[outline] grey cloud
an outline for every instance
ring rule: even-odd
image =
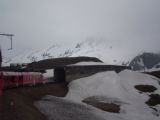
[[[41,49],[50,46],[50,45],[58,42],[64,44],[64,42],[70,44],[75,43],[79,41],[84,41],[86,38],[96,36],[106,38],[112,44],[116,47],[121,47],[123,51],[159,51],[160,39],[160,13],[159,15],[160,7],[160,0],[95,0],[11,0],[1,0],[0,3],[0,32],[13,33],[17,36],[14,37],[14,46],[15,52],[23,51],[24,48]],[[0,37],[1,42],[2,46],[5,50],[7,47],[6,38]]]

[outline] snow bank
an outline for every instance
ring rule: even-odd
[[[69,84],[69,91],[66,97],[66,99],[72,100],[80,103],[86,98],[92,96],[105,96],[111,98],[115,101],[117,99],[123,103],[127,103],[126,104],[122,104],[121,108],[121,112],[118,117],[122,117],[124,119],[128,119],[133,120],[137,119],[138,120],[149,120],[151,119],[158,120],[160,117],[158,117],[153,114],[154,110],[152,109],[147,105],[145,103],[149,98],[149,96],[147,96],[151,93],[141,93],[137,90],[135,89],[135,85],[152,85],[156,87],[158,89],[154,92],[156,93],[160,93],[160,87],[158,83],[159,79],[155,80],[152,76],[128,70],[125,70],[117,74],[114,72],[105,72],[96,74],[90,77],[79,79],[74,81]]]
[[[69,84],[69,91],[66,97],[68,99],[81,102],[84,98],[86,98],[90,96],[94,96],[98,95],[105,96],[111,97],[109,96],[122,97],[121,91],[119,91],[120,87],[118,83],[119,81],[119,77],[115,72],[111,71],[112,72],[105,72],[96,74],[90,77],[79,79],[74,81]]]
[[[97,113],[100,113],[96,111],[99,111],[89,106],[84,105],[82,104],[78,104],[65,99],[52,96],[45,96],[42,100],[35,103],[35,104],[40,110],[43,113],[47,116],[49,120],[106,120],[102,117],[104,116]]]
[[[52,82],[53,82],[54,72],[54,70],[53,69],[50,69],[46,70],[47,71],[43,74],[43,78],[45,83]]]
[[[46,71],[43,75],[44,79],[46,79],[52,77],[53,77],[53,69],[48,69],[50,70],[46,70]]]
[[[158,84],[160,80],[159,79],[149,75],[136,72],[129,70],[124,70],[118,74],[113,71],[108,72],[104,72],[98,73],[89,77],[79,79],[71,82],[68,87],[69,87],[69,91],[65,98],[48,97],[36,103],[36,105],[42,112],[43,113],[48,116],[50,120],[58,120],[62,117],[63,120],[70,120],[79,119],[83,120],[88,119],[88,120],[92,119],[101,120],[143,120],[159,120],[160,118],[160,105],[153,106],[152,108],[145,103],[149,98],[150,93],[149,92],[145,93],[141,92],[136,89],[135,90],[135,85],[152,85],[158,89],[153,93],[155,94],[159,94],[160,92],[160,85]],[[99,109],[87,104],[83,103],[82,101],[87,98],[93,96],[98,96],[102,103],[103,102],[115,102],[115,104],[118,102],[120,106],[120,113],[117,113],[105,112]],[[59,115],[60,117],[59,117],[55,119],[54,118],[54,117]],[[74,117],[69,117],[69,116],[73,116]],[[94,118],[91,117],[94,116]]]

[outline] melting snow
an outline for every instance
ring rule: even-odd
[[[45,83],[48,82],[53,82],[54,73],[53,69],[49,69],[45,71],[47,72],[43,74],[43,78]]]
[[[75,64],[71,64],[67,66],[80,66],[83,65],[81,66],[85,65],[87,66],[88,65],[108,65],[108,64],[100,62],[79,62]]]
[[[141,93],[133,87],[136,85],[152,85],[158,89],[153,93],[158,94],[160,93],[160,87],[158,83],[160,80],[156,78],[155,80],[153,76],[152,76],[128,70],[124,70],[118,74],[112,71],[108,72],[106,72],[98,73],[92,76],[80,79],[73,81],[69,84],[69,91],[65,98],[59,98],[51,96],[49,96],[45,98],[40,101],[36,102],[36,106],[41,110],[41,112],[47,115],[50,120],[80,120],[78,119],[85,120],[89,120],[93,119],[100,120],[151,120],[151,119],[155,120],[159,120],[160,118],[160,113],[156,112],[160,110],[160,105],[157,105],[152,108],[150,107],[145,103],[149,98],[150,93]],[[111,99],[108,101],[121,101],[119,102],[124,103],[126,104],[121,104],[121,108],[120,113],[113,113],[105,112],[84,103],[82,103],[82,100],[92,96],[103,96]],[[157,109],[157,111],[155,111],[153,108]]]

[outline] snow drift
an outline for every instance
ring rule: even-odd
[[[64,100],[61,102],[57,104],[63,104],[65,100],[65,102],[69,102],[69,113],[70,115],[75,114],[75,110],[71,108],[76,107],[77,110],[78,108],[74,105],[76,104],[80,105],[85,106],[87,107],[83,109],[79,108],[83,111],[88,115],[95,115],[100,117],[95,119],[116,120],[149,120],[153,119],[155,120],[159,120],[160,116],[160,105],[158,104],[151,106],[147,105],[146,103],[149,99],[151,94],[159,94],[160,92],[160,86],[159,84],[160,80],[152,76],[132,71],[128,70],[124,70],[118,74],[113,71],[107,72],[98,73],[89,77],[84,78],[72,81],[69,85],[69,91],[65,98],[59,98],[57,99]],[[49,119],[54,119],[54,115],[59,113],[59,111],[64,112],[63,106],[59,107],[58,106],[58,111],[56,111],[57,107],[53,107],[48,110],[48,106],[54,106],[55,104],[54,100],[55,101],[57,98],[54,97],[49,97],[48,100],[53,101],[53,102],[49,103],[46,101],[42,100],[38,102],[37,101],[37,106],[45,115],[49,115]],[[98,102],[104,103],[108,103],[106,104],[112,103],[116,104],[120,106],[120,110],[119,113],[114,113],[105,111],[105,112],[93,106],[87,104],[83,102],[81,102],[88,98],[95,98],[100,101]],[[150,85],[155,87],[157,89],[152,92],[146,92],[140,91],[135,88],[136,85]],[[78,118],[79,118],[81,114],[76,113]],[[64,119],[68,120],[67,115]],[[55,114],[50,114],[49,114],[50,112]],[[85,118],[80,118],[83,120]],[[68,118],[71,120],[72,120],[72,118]],[[57,119],[56,120],[60,119],[60,117]]]

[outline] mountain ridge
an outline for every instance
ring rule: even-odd
[[[98,58],[107,64],[119,65],[123,65],[130,66],[135,70],[150,69],[157,66],[160,61],[160,53],[150,53],[148,52],[140,54],[135,57],[135,53],[133,56],[131,53],[129,54],[126,52],[115,46],[110,44],[109,41],[108,41],[104,39],[99,39],[89,38],[84,41],[80,42],[79,42],[74,45],[70,47],[58,44],[54,44],[50,46],[43,49],[37,50],[31,50],[29,49],[21,53],[20,54],[8,59],[4,59],[3,62],[4,65],[8,65],[11,63],[30,63],[42,60],[49,59],[67,57],[76,57],[83,56],[90,57],[94,57]]]
[[[130,65],[133,69],[134,70],[145,70],[154,68],[158,67],[158,66],[160,63],[160,53],[153,53],[145,52],[141,54],[136,56],[136,58],[135,56],[131,62],[130,61],[129,67]]]

